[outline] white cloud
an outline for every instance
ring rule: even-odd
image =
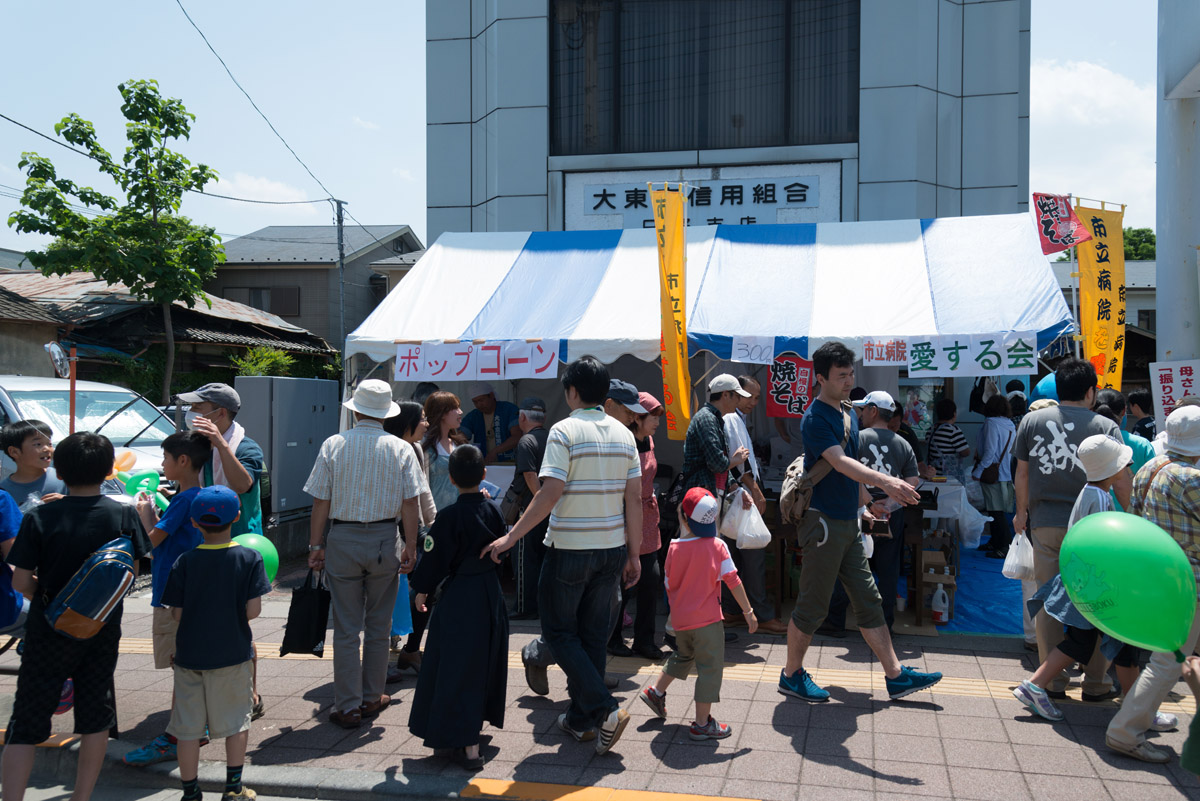
[[[381,127],[377,124],[363,119],[355,115],[352,119],[353,124],[361,128],[368,130],[377,130]]]
[[[303,201],[310,199],[306,192],[289,184],[264,177],[256,176],[236,171],[232,176],[222,176],[218,183],[209,187],[215,193],[256,200],[283,202]]]
[[[1155,227],[1155,155],[1156,103],[1153,85],[1140,84],[1099,64],[1083,61],[1034,60],[1031,67],[1030,191],[1059,193],[1126,204],[1126,226]]]

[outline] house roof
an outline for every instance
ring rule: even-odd
[[[226,264],[289,264],[318,263],[333,264],[337,262],[337,226],[270,226],[225,242]],[[345,259],[349,261],[382,246],[390,248],[396,239],[404,238],[400,246],[405,251],[421,250],[423,246],[407,225],[356,226],[344,226],[343,232]]]
[[[63,276],[45,276],[38,272],[20,271],[0,271],[0,287],[9,290],[25,300],[34,302],[57,314],[63,320],[78,324],[85,324],[108,317],[132,312],[150,303],[133,298],[127,287],[121,284],[110,284],[85,271],[74,272]],[[205,297],[211,302],[211,307],[198,300],[192,310],[203,315],[266,327],[294,333],[308,333],[307,331],[267,312],[205,293]],[[186,304],[177,301],[174,306],[187,309]]]
[[[6,270],[11,269],[31,269],[32,266],[26,261],[26,257],[24,252],[4,248],[0,248],[0,269]]]
[[[57,324],[61,322],[58,317],[40,305],[24,298],[16,293],[0,286],[0,320]]]
[[[385,270],[410,268],[415,265],[420,258],[426,251],[422,249],[402,254],[397,254],[371,262],[371,268]]]
[[[1126,289],[1156,289],[1156,261],[1126,261]],[[1073,281],[1070,273],[1078,271],[1078,265],[1076,261],[1050,262],[1060,289],[1069,290]]]

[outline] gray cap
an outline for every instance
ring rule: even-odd
[[[646,409],[641,405],[636,387],[630,383],[619,379],[611,379],[607,397],[623,405],[637,414],[647,414]]]
[[[183,393],[177,396],[177,401],[187,404],[193,404],[201,402],[209,402],[218,407],[227,409],[235,413],[240,410],[240,396],[231,386],[221,383],[211,383],[203,386],[193,392]]]
[[[530,396],[521,400],[519,406],[519,410],[524,411],[533,411],[546,412],[546,404],[542,398],[534,396]]]

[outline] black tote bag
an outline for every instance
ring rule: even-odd
[[[302,585],[293,590],[288,616],[280,651],[280,657],[290,653],[309,654],[323,658],[330,604],[330,592],[324,587],[323,576],[310,569]]]

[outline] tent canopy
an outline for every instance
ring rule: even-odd
[[[686,303],[690,353],[706,350],[728,360],[734,336],[774,336],[776,355],[791,352],[807,357],[810,340],[985,334],[1036,330],[1040,349],[1071,328],[1071,315],[1039,243],[1033,220],[1024,214],[913,220],[810,224],[689,227],[687,233]],[[627,353],[648,362],[658,357],[660,342],[658,263],[654,230],[626,230],[443,234],[373,313],[346,340],[346,355],[364,354],[378,362],[394,357],[396,341],[560,339],[564,361],[589,353],[608,363]]]

